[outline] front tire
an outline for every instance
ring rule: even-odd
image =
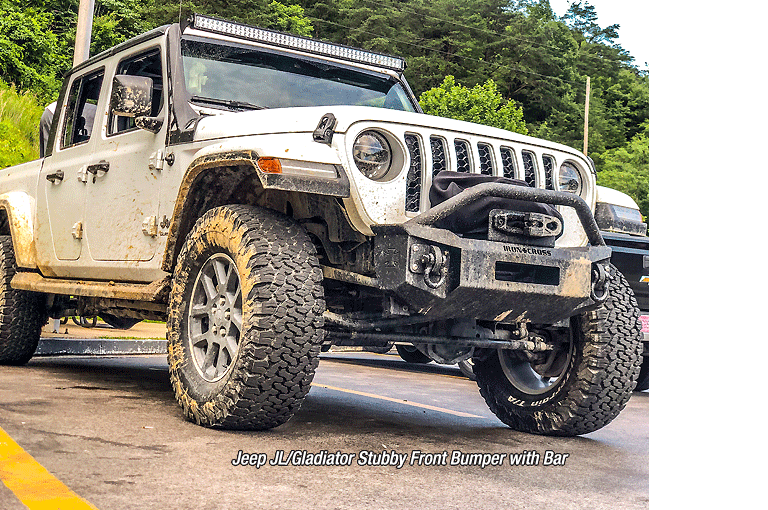
[[[35,353],[41,334],[41,329],[46,319],[43,297],[41,294],[24,291],[11,288],[10,283],[17,269],[11,236],[0,236],[0,365],[22,365],[28,362]]]
[[[322,277],[314,246],[304,230],[293,220],[276,212],[242,205],[231,205],[210,210],[198,220],[182,248],[174,274],[169,306],[168,335],[170,378],[176,397],[188,419],[204,426],[255,430],[272,428],[288,421],[299,408],[308,391],[318,363],[323,334],[324,303]]]
[[[572,317],[567,335],[568,340],[544,364],[534,365],[524,362],[519,355],[509,351],[482,351],[474,357],[474,371],[480,391],[493,413],[503,422],[518,431],[547,435],[570,436],[585,434],[598,430],[614,419],[625,406],[635,386],[640,369],[642,348],[641,329],[636,302],[628,283],[615,267],[609,266],[610,292],[609,297],[600,309]]]

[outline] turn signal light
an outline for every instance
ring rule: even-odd
[[[265,173],[279,174],[282,173],[282,166],[279,159],[274,157],[260,157],[257,163],[260,170]]]

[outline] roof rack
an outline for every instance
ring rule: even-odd
[[[369,51],[338,44],[325,42],[315,39],[270,30],[205,15],[193,14],[189,21],[191,27],[195,29],[249,40],[290,49],[299,50],[318,55],[327,56],[358,63],[389,69],[400,72],[404,71],[406,64],[403,58]]]

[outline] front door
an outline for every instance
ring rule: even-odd
[[[159,205],[162,157],[165,144],[165,123],[158,134],[136,127],[134,119],[113,115],[111,111],[107,111],[104,120],[104,137],[94,157],[102,170],[92,175],[87,187],[86,214],[86,233],[90,255],[94,261],[147,261],[153,258],[158,248],[157,225],[157,215]],[[161,49],[156,42],[137,48],[135,53],[121,60],[116,67],[116,74],[148,77],[153,80],[152,116],[163,118],[167,116],[162,55]]]

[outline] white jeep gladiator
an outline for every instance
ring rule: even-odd
[[[594,164],[580,152],[566,146],[494,128],[425,115],[404,78],[405,62],[400,58],[254,27],[196,14],[185,23],[160,27],[93,57],[66,73],[42,159],[3,169],[0,184],[0,364],[24,364],[34,354],[46,318],[96,314],[123,325],[143,319],[166,320],[171,385],[186,417],[201,425],[238,429],[269,429],[290,420],[307,393],[322,351],[333,345],[406,345],[443,364],[472,359],[481,394],[497,417],[515,430],[554,435],[586,434],[607,425],[627,403],[641,367],[641,329],[631,288],[609,262],[611,254],[593,218],[596,195]]]

